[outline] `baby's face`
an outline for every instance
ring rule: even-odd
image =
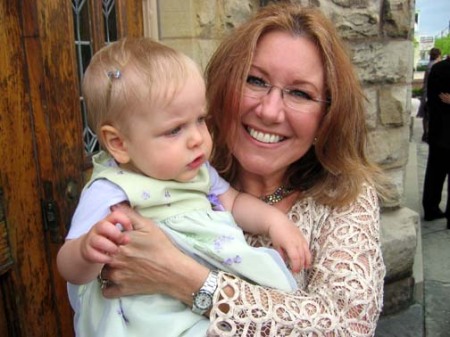
[[[182,88],[175,95],[172,101],[162,107],[155,107],[143,101],[137,109],[138,113],[133,113],[129,126],[129,134],[126,138],[126,147],[131,160],[129,164],[133,170],[160,180],[173,180],[184,182],[192,180],[197,174],[201,166],[210,156],[212,145],[212,140],[205,123],[206,113],[205,87],[202,79],[197,76],[191,76]]]

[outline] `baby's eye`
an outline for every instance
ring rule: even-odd
[[[294,99],[299,100],[312,100],[312,97],[307,93],[301,90],[295,89],[288,89],[284,92],[286,93]]]
[[[181,127],[179,127],[181,126],[177,127],[173,129],[172,129],[165,134],[168,136],[174,136],[180,133],[181,131]]]
[[[267,87],[267,83],[262,79],[258,77],[251,75],[250,74],[247,78],[247,83],[253,86],[262,87]]]
[[[199,124],[202,124],[206,122],[206,116],[200,116],[197,121]]]

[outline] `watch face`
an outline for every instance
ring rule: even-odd
[[[205,310],[207,309],[211,306],[212,302],[212,295],[206,292],[200,291],[195,298],[195,306],[201,310]]]

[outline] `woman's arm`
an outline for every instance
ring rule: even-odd
[[[314,259],[311,269],[298,276],[306,276],[299,284],[300,290],[295,293],[287,293],[251,284],[231,275],[219,272],[219,285],[214,295],[215,299],[210,315],[212,324],[208,336],[278,336],[283,335],[338,336],[373,336],[382,305],[384,268],[379,241],[379,209],[377,197],[373,188],[366,187],[356,203],[338,212],[311,203],[293,209],[291,216],[310,239],[310,244]],[[137,230],[132,232],[131,241],[128,245],[120,247],[120,254],[114,256],[111,269],[102,274],[116,284],[103,290],[106,297],[116,297],[125,295],[163,293],[176,298],[191,306],[193,293],[201,287],[208,274],[208,270],[177,250],[163,233],[149,221],[142,218],[131,219]]]
[[[291,214],[311,239],[311,247],[314,259],[311,269],[307,271],[302,289],[293,294],[286,293],[250,284],[234,276],[222,274],[219,283],[219,291],[216,295],[217,300],[211,311],[210,318],[212,323],[208,336],[232,336],[236,335],[251,336],[305,335],[312,336],[373,336],[382,305],[383,283],[385,269],[382,258],[379,240],[379,211],[376,193],[372,188],[365,187],[364,191],[356,202],[349,207],[340,211],[329,211],[316,205],[313,211],[310,204],[294,209]],[[232,287],[233,297],[221,290]]]

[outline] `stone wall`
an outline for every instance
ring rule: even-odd
[[[367,124],[369,131],[369,155],[384,168],[394,182],[394,188],[398,197],[390,204],[383,207],[382,221],[383,251],[388,273],[386,279],[386,288],[385,311],[389,313],[402,309],[412,301],[412,289],[414,282],[412,271],[416,246],[416,230],[419,222],[417,213],[404,209],[405,169],[408,158],[410,132],[411,98],[411,85],[413,74],[414,0],[290,0],[299,4],[318,6],[332,20],[347,43],[367,97]],[[161,41],[190,55],[204,68],[211,55],[224,35],[230,30],[244,21],[264,3],[269,1],[242,0],[159,0],[157,18],[159,27],[158,36]],[[395,293],[400,293],[399,298],[393,298]]]

